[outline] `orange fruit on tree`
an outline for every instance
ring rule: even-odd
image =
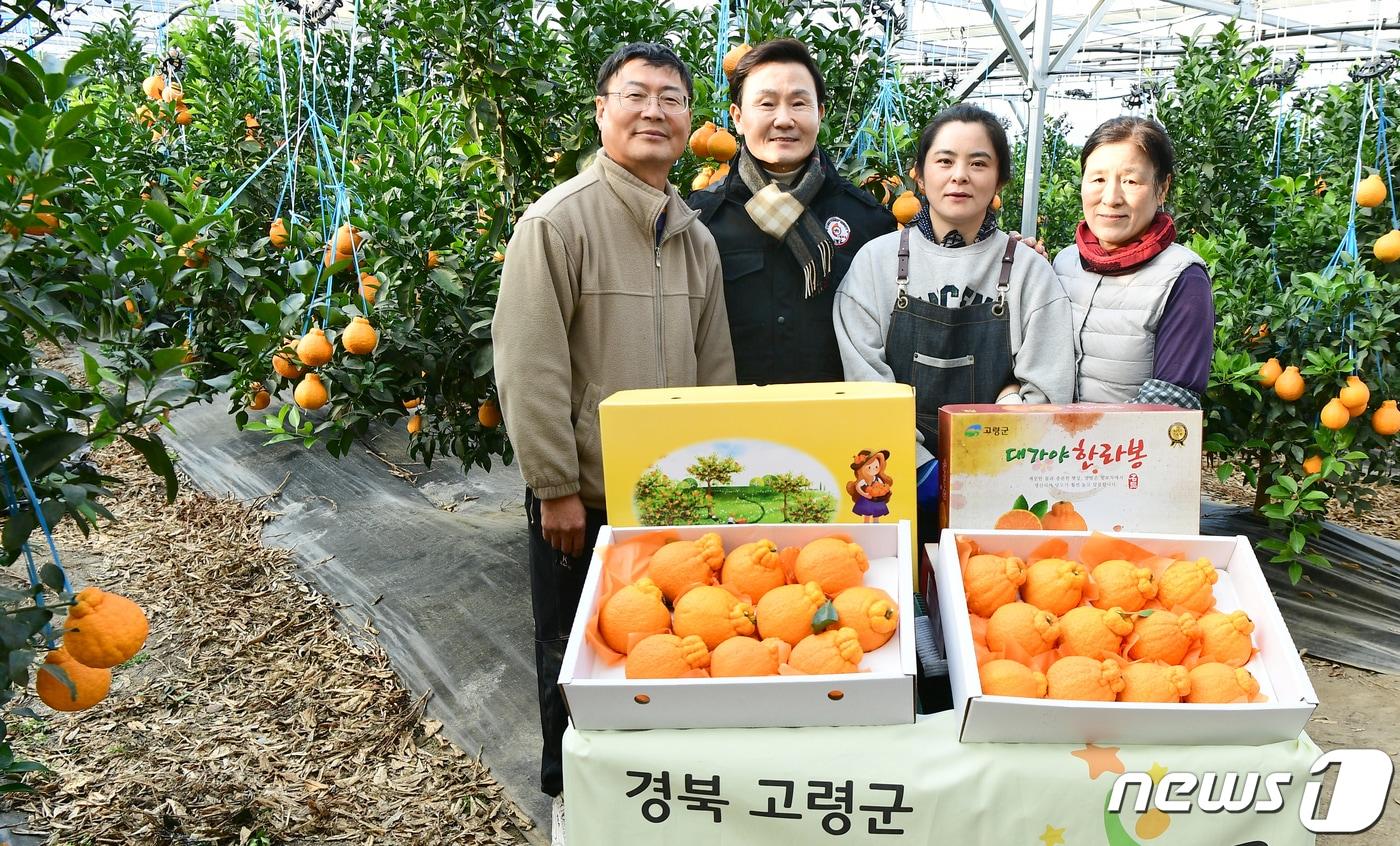
[[[813,618],[828,600],[817,582],[809,582],[805,584],[791,584],[772,589],[759,600],[756,609],[758,633],[761,638],[777,637],[790,645],[795,645],[807,636],[814,633]]]
[[[710,677],[748,677],[777,675],[781,664],[788,660],[792,647],[780,639],[770,638],[761,641],[748,637],[733,637],[722,642],[711,652]]]
[[[1018,600],[1018,590],[1026,581],[1026,564],[1020,559],[1013,556],[1005,557],[988,554],[971,555],[963,569],[963,583],[969,609],[972,613],[982,617],[989,617],[1001,607]]]
[[[705,189],[709,184],[715,173],[715,168],[708,166],[701,168],[692,181],[691,186],[692,191],[699,191]]]
[[[910,223],[919,212],[922,206],[921,202],[913,191],[907,191],[894,200],[891,211],[899,223],[906,224]]]
[[[336,231],[333,242],[335,254],[342,257],[348,257],[360,248],[364,239],[363,234],[349,223],[344,223]]]
[[[348,352],[355,355],[367,355],[373,352],[377,345],[378,339],[378,333],[366,318],[362,316],[355,316],[341,334],[341,343]]]
[[[403,407],[407,410],[411,410],[419,406],[422,399],[415,397],[402,401]]]
[[[178,83],[170,82],[163,87],[161,94],[161,98],[164,102],[171,103],[183,103],[184,98],[182,86]]]
[[[1323,426],[1334,431],[1339,430],[1346,426],[1352,416],[1349,410],[1338,397],[1333,397],[1324,407],[1320,413],[1320,421]]]
[[[1314,454],[1303,460],[1302,467],[1305,473],[1310,474],[1314,474],[1321,473],[1322,469],[1322,456]]]
[[[1191,689],[1186,698],[1186,702],[1220,704],[1251,701],[1260,691],[1259,683],[1248,670],[1217,662],[1206,662],[1198,665],[1189,671]]]
[[[409,434],[414,435],[420,433],[422,429],[423,423],[421,414],[413,414],[408,417],[406,427]]]
[[[1083,656],[1068,656],[1058,659],[1046,672],[1048,698],[1085,701],[1115,701],[1118,693],[1124,689],[1121,666],[1111,660],[1097,660]]]
[[[988,619],[986,627],[986,644],[990,651],[1008,653],[1023,652],[1028,658],[1045,653],[1054,647],[1061,635],[1058,618],[1050,612],[1036,608],[1028,603],[1016,601],[1000,606]]]
[[[1047,557],[1027,567],[1025,584],[1022,589],[1022,598],[1032,605],[1052,612],[1061,618],[1069,611],[1080,604],[1088,576],[1086,569],[1079,562]]]
[[[852,628],[838,628],[807,636],[794,646],[788,661],[790,667],[806,674],[843,674],[857,672],[864,653],[860,646],[858,634]]]
[[[1202,636],[1201,660],[1220,662],[1235,667],[1241,667],[1248,663],[1253,654],[1253,643],[1251,637],[1255,625],[1244,610],[1237,610],[1228,614],[1217,612],[1205,614],[1198,621]]]
[[[502,415],[499,407],[495,399],[487,399],[480,407],[478,411],[478,418],[481,425],[485,428],[490,429],[494,429],[500,425],[502,421]]]
[[[1350,416],[1356,416],[1366,408],[1370,399],[1370,389],[1357,375],[1350,375],[1347,380],[1347,385],[1341,389],[1338,397],[1342,403],[1353,414]]]
[[[1061,633],[1059,648],[1061,655],[1077,655],[1097,659],[1104,659],[1119,652],[1124,639],[1133,632],[1134,626],[1126,613],[1119,608],[1105,610],[1089,606],[1077,606],[1061,616],[1059,622]]]
[[[304,370],[292,361],[296,345],[293,339],[285,338],[281,347],[273,353],[272,362],[273,368],[278,375],[290,380],[299,377]]]
[[[373,275],[368,273],[362,272],[360,278],[360,282],[359,293],[369,306],[374,304],[377,296],[378,291],[381,286],[381,281]]]
[[[783,563],[773,542],[768,540],[760,540],[739,546],[728,554],[720,572],[720,584],[732,586],[740,594],[748,596],[752,602],[757,602],[770,590],[786,583],[786,575]]]
[[[1001,530],[1025,530],[1038,531],[1044,528],[1040,518],[1027,509],[1013,509],[1001,515],[994,524],[994,529]]]
[[[90,667],[78,662],[64,649],[60,647],[49,651],[42,666],[36,674],[35,687],[40,700],[55,710],[68,712],[84,710],[93,706],[105,698],[111,687],[111,669]],[[61,670],[72,685],[72,690],[50,668]]]
[[[859,585],[863,582],[863,575],[870,565],[865,552],[859,545],[839,538],[820,538],[806,544],[797,555],[793,570],[798,583],[818,582],[826,595],[833,596],[848,588]]]
[[[1057,501],[1051,507],[1049,512],[1040,521],[1044,530],[1053,531],[1086,531],[1088,528],[1083,516],[1078,513],[1073,503],[1066,501]]]
[[[1097,586],[1098,596],[1090,602],[1095,608],[1106,609],[1117,607],[1129,612],[1135,612],[1144,608],[1149,600],[1157,596],[1158,586],[1150,569],[1143,568],[1124,560],[1110,560],[1099,563],[1090,574],[1090,579]]]
[[[729,162],[738,151],[738,143],[734,136],[726,129],[720,127],[709,137],[707,147],[711,159],[724,163]]]
[[[1122,669],[1124,687],[1119,696],[1119,702],[1178,702],[1190,692],[1191,686],[1188,671],[1183,666],[1173,666],[1156,662],[1133,662]]]
[[[324,406],[328,401],[328,392],[321,380],[319,375],[315,373],[308,373],[298,384],[294,391],[293,397],[298,406],[305,410],[315,410]]]
[[[993,197],[991,204],[991,208],[993,212],[999,212],[1002,208],[1002,201],[1000,195],[998,194]]]
[[[1374,432],[1383,436],[1391,436],[1400,431],[1400,411],[1397,407],[1395,400],[1386,400],[1372,413],[1371,424]]]
[[[732,77],[739,63],[745,55],[753,49],[748,43],[742,43],[728,50],[722,60],[722,69],[727,77]]]
[[[864,586],[856,586],[845,589],[833,599],[833,605],[838,617],[837,627],[854,629],[863,652],[869,653],[881,647],[891,639],[898,628],[899,614],[898,604],[882,589]]]
[[[1133,635],[1129,637],[1128,657],[1135,660],[1158,661],[1171,665],[1179,664],[1194,644],[1199,641],[1201,634],[1196,617],[1190,613],[1176,614],[1168,610],[1143,611],[1135,618]]]
[[[142,83],[142,89],[144,94],[151,100],[161,100],[165,84],[165,78],[160,74],[152,74],[144,79]]]
[[[174,121],[177,125],[184,126],[192,124],[193,120],[190,110],[182,103],[177,111]]]
[[[709,139],[717,130],[716,124],[708,120],[693,132],[689,139],[689,146],[693,154],[699,159],[705,159],[710,158],[708,143]]]
[[[977,669],[983,694],[988,695],[1030,698],[1044,698],[1048,690],[1047,679],[1044,675],[1017,661],[1006,659],[994,659],[983,664]]]
[[[257,411],[267,408],[270,403],[270,393],[260,385],[250,388],[250,394],[247,405],[249,409]]]
[[[1372,174],[1358,183],[1356,191],[1356,201],[1359,206],[1371,208],[1378,206],[1386,199],[1387,193],[1385,183],[1378,174]]]
[[[1166,609],[1173,609],[1179,607],[1185,608],[1198,616],[1211,610],[1215,601],[1212,587],[1219,579],[1218,573],[1210,561],[1204,557],[1194,560],[1177,560],[1163,571],[1158,581],[1158,599]]]
[[[623,654],[629,652],[633,642],[633,635],[645,636],[670,632],[671,622],[670,613],[666,608],[661,590],[648,578],[643,577],[633,584],[623,586],[609,597],[599,612],[598,629],[605,643],[616,652]]]
[[[699,585],[688,590],[675,602],[672,624],[673,632],[679,636],[698,635],[711,650],[728,638],[751,635],[756,631],[754,607],[724,588],[711,585]]]
[[[110,668],[130,659],[138,653],[145,642],[149,629],[147,618],[139,606],[128,598],[90,586],[80,591],[68,613],[63,641],[63,646],[74,660],[89,667]]]
[[[1270,357],[1264,364],[1262,364],[1258,373],[1258,379],[1261,385],[1265,388],[1270,388],[1274,387],[1277,380],[1284,371],[1277,358]]]
[[[189,268],[197,268],[207,263],[207,253],[203,246],[195,247],[196,241],[192,239],[179,249],[178,253],[184,260],[184,267]]]
[[[273,247],[281,248],[287,245],[289,238],[289,233],[286,225],[283,219],[279,217],[272,222],[269,228],[269,242]]]
[[[314,327],[297,341],[295,352],[301,363],[309,367],[318,367],[328,363],[333,355],[333,347],[325,335],[324,330],[318,327]]]
[[[654,634],[638,642],[627,655],[625,666],[625,676],[629,679],[679,678],[709,666],[711,661],[710,653],[702,639],[696,636],[680,637],[673,634]]]
[[[1305,382],[1297,366],[1288,366],[1277,378],[1273,385],[1276,395],[1282,400],[1290,402],[1295,401],[1303,396],[1305,389]]]
[[[427,269],[431,270],[439,266],[440,261],[438,252],[435,250],[428,250],[426,256],[426,260],[425,262]]]
[[[674,603],[687,591],[699,585],[709,585],[713,583],[715,574],[726,562],[721,539],[717,533],[709,532],[694,540],[679,540],[663,545],[653,554],[648,566],[647,574],[660,589],[668,601]]]
[[[1400,229],[1392,229],[1377,240],[1373,246],[1373,254],[1375,258],[1384,263],[1390,263],[1400,260]]]
[[[711,185],[723,182],[730,173],[730,165],[726,162],[721,164],[716,170],[709,183]]]

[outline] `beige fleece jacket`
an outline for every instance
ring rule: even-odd
[[[712,237],[671,185],[659,192],[601,153],[590,168],[545,194],[525,211],[508,246],[492,328],[495,376],[505,422],[526,483],[541,500],[578,493],[586,506],[605,508],[598,404],[613,392],[625,389],[734,384],[735,374],[719,256]],[[658,220],[664,209],[666,219],[658,242]]]

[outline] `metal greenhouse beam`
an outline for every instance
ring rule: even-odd
[[[1048,71],[1051,63],[1050,42],[1053,31],[1053,0],[1036,0],[1036,18],[1034,70],[1026,75],[1031,96],[1030,111],[1027,120],[1028,130],[1025,172],[1022,195],[1023,211],[1020,232],[1029,237],[1036,236],[1038,210],[1041,155],[1043,148],[1046,89],[1049,79]],[[990,3],[996,0],[983,0]]]
[[[968,97],[981,83],[989,71],[1001,63],[1011,53],[1010,48],[1005,47],[990,52],[968,72],[964,79],[952,91],[954,102],[960,102]],[[1016,22],[1014,30],[1018,36],[1012,40],[1020,47],[1020,39],[1032,30],[1035,19],[1033,13]]]
[[[1190,9],[1214,13],[1244,20],[1256,20],[1263,24],[1280,29],[1307,29],[1306,21],[1301,21],[1262,10],[1256,5],[1246,0],[1237,3],[1219,2],[1215,0],[1166,0],[1171,4]],[[1392,42],[1381,40],[1378,45],[1363,37],[1346,33],[1324,32],[1314,32],[1316,37],[1326,40],[1331,40],[1368,50],[1377,49],[1382,52],[1389,52],[1397,49],[1397,45]]]

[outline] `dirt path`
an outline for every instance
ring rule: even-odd
[[[147,610],[152,632],[143,652],[114,672],[114,689],[105,702],[79,715],[56,714],[31,697],[28,703],[40,716],[11,722],[16,756],[42,761],[55,770],[35,795],[15,797],[14,808],[31,813],[29,827],[57,843],[126,844],[193,843],[517,844],[530,822],[502,793],[484,766],[437,734],[442,724],[422,718],[422,705],[402,686],[373,637],[338,619],[334,603],[295,577],[289,551],[263,548],[259,538],[266,514],[231,501],[209,498],[185,485],[175,506],[165,507],[161,488],[123,445],[96,455],[104,471],[128,481],[111,507],[120,521],[86,540],[72,530],[60,534],[60,551],[76,588],[91,583],[128,595]]]

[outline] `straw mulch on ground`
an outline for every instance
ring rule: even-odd
[[[107,700],[85,713],[59,715],[27,696],[39,719],[10,720],[17,757],[42,761],[56,772],[33,780],[39,792],[12,797],[13,807],[31,814],[30,828],[57,843],[124,844],[515,844],[530,823],[495,784],[485,767],[437,734],[441,724],[423,718],[423,704],[401,685],[376,642],[337,617],[334,604],[295,577],[289,551],[263,547],[260,538],[266,512],[183,488],[175,505],[164,505],[163,487],[123,444],[94,455],[104,471],[124,480],[111,508],[120,520],[87,540],[70,528],[60,534],[60,547],[76,588],[92,583],[128,596],[145,608],[152,633],[141,655],[114,671],[114,688]]]

